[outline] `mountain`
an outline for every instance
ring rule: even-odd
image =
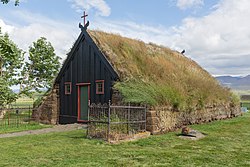
[[[250,75],[248,75],[244,77],[239,77],[227,76],[223,76],[215,77],[221,84],[227,87],[230,87],[231,89],[244,90],[250,90]]]

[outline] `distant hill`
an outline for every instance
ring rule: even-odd
[[[244,77],[239,77],[225,76],[221,76],[215,78],[223,85],[232,88],[230,89],[245,90],[250,90],[250,75],[248,75]]]

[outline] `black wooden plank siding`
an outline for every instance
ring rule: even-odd
[[[100,51],[87,32],[83,28],[79,37],[68,56],[63,66],[56,79],[56,82],[59,83],[60,109],[59,123],[63,124],[68,123],[73,123],[77,122],[78,106],[78,90],[77,83],[90,83],[90,99],[91,103],[107,103],[111,99],[112,91],[112,85],[118,78],[117,74],[106,58]],[[102,95],[96,94],[96,80],[104,80],[104,94]],[[65,95],[65,82],[71,82],[71,94]]]

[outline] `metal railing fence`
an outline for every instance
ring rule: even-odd
[[[147,131],[146,130],[146,112],[147,108],[146,107],[136,106],[131,106],[130,104],[125,106],[119,106],[108,104],[93,104],[89,105],[89,111],[88,109],[89,119],[88,132],[87,132],[89,137],[94,138],[101,138],[106,140],[109,141],[114,140],[112,141],[122,140],[130,137],[138,133]]]
[[[32,108],[29,106],[17,107],[13,107],[11,106],[7,108],[0,107],[0,128],[9,127],[18,127],[24,125],[29,124],[32,119],[31,116],[32,112]]]

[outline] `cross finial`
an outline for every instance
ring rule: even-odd
[[[86,23],[86,17],[89,15],[85,13],[85,12],[84,10],[83,16],[80,17],[84,19],[84,27]]]

